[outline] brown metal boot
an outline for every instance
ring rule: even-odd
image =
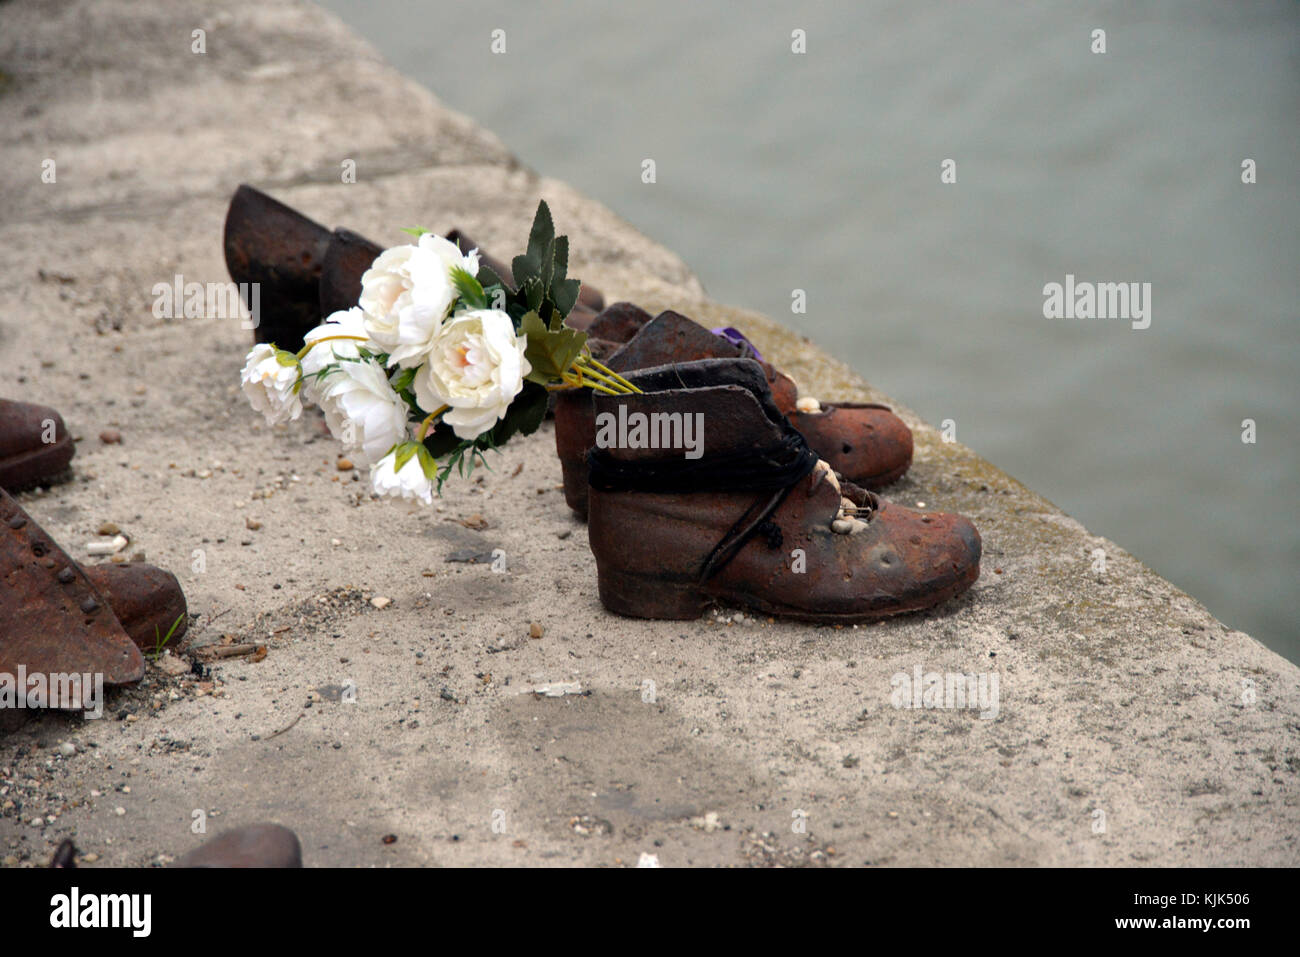
[[[824,406],[816,414],[797,410],[797,387],[792,379],[769,364],[760,362],[775,405],[807,439],[809,445],[838,472],[864,488],[878,489],[900,478],[910,467],[914,444],[910,429],[887,406],[861,403]],[[711,358],[743,358],[746,349],[669,310],[640,325],[622,345],[611,353],[609,344],[635,326],[646,312],[628,303],[615,303],[597,316],[589,329],[594,356],[618,373],[669,363]],[[586,450],[594,444],[595,430],[590,394],[583,389],[557,393],[555,408],[557,452],[561,461],[566,503],[581,515],[586,515]]]
[[[815,622],[859,622],[931,607],[967,589],[978,577],[981,541],[973,525],[962,516],[915,511],[880,501],[874,494],[839,482],[833,471],[813,453],[771,400],[762,368],[750,359],[697,361],[653,368],[627,375],[645,394],[594,396],[600,441],[616,440],[590,453],[589,540],[597,565],[600,599],[607,610],[632,617],[678,619],[696,618],[716,599],[773,615]],[[697,446],[688,441],[691,421],[699,429]],[[682,447],[664,448],[676,434]],[[697,459],[685,454],[693,448],[703,453]]]
[[[27,514],[10,495],[0,489],[0,674],[8,675],[11,686],[20,685],[19,676],[45,676],[46,681],[57,675],[99,675],[106,686],[132,683],[144,676],[142,653],[123,628],[108,603],[80,567]],[[79,688],[76,694],[46,701],[54,706],[75,709],[83,707]]]
[[[0,488],[12,493],[52,482],[64,475],[75,452],[73,441],[60,415],[50,407],[0,398]]]
[[[359,234],[343,228],[332,231],[255,188],[242,184],[232,198],[225,224],[224,243],[226,262],[233,281],[242,284],[259,283],[260,313],[254,335],[257,342],[275,342],[279,348],[292,351],[301,348],[305,334],[322,322],[323,317],[358,304],[362,276],[383,249]],[[573,328],[584,328],[605,302],[599,291],[584,284],[570,319]],[[514,283],[510,267],[480,251],[480,260],[509,284]],[[446,237],[466,250],[477,247],[461,231],[453,229]]]

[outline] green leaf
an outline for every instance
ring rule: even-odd
[[[420,447],[416,442],[403,442],[396,447],[394,466],[394,472],[400,471],[410,460],[415,455]]]
[[[553,282],[550,292],[550,297],[558,311],[558,318],[552,317],[552,324],[557,325],[571,313],[577,302],[582,282],[576,279],[564,279]]]
[[[480,264],[478,272],[476,277],[482,287],[486,290],[493,286],[500,286],[510,292],[512,287],[507,283],[488,266]]]
[[[461,266],[456,266],[451,271],[451,279],[458,291],[462,300],[473,309],[483,309],[487,307],[488,303],[483,287],[477,279]]]
[[[546,257],[555,237],[554,225],[549,208],[545,201],[540,201],[530,232],[527,253],[528,258],[540,266],[544,264],[549,268],[549,262]]]
[[[556,236],[553,252],[552,263],[553,263],[551,285],[563,280],[567,276],[568,254],[568,236]]]
[[[541,259],[541,267],[538,274],[538,278],[544,289],[549,290],[554,272],[555,258],[555,245],[556,241],[553,237],[544,250]]]
[[[414,368],[398,369],[389,381],[395,391],[399,392],[411,390],[414,378],[417,370]]]
[[[527,254],[514,257],[511,266],[513,278],[520,288],[529,280],[536,278],[540,270],[540,260],[533,260]]]
[[[582,352],[587,338],[587,333],[565,327],[548,329],[537,312],[529,312],[522,319],[518,330],[527,337],[525,356],[532,367],[527,379],[532,382],[545,385],[558,381]]]
[[[401,231],[418,238],[423,235],[431,231],[421,227],[410,227],[408,228],[402,228]]]
[[[536,311],[540,309],[546,298],[546,289],[542,282],[536,278],[531,278],[521,285],[520,290],[530,310]]]

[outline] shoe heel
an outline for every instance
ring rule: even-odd
[[[600,599],[605,608],[613,613],[629,617],[668,620],[690,620],[699,618],[708,606],[709,598],[696,584],[665,581],[656,578],[604,571],[598,569],[598,585]]]

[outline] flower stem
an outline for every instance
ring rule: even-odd
[[[574,363],[574,368],[578,369],[580,375],[601,383],[610,389],[611,394],[627,394],[641,391],[610,370],[596,362],[589,356],[580,356]]]
[[[588,367],[588,371],[593,371],[601,374],[628,392],[636,394],[643,393],[640,389],[615,372],[604,365],[590,355],[580,356],[579,361],[584,367]]]
[[[366,337],[361,336],[339,335],[323,337],[305,345],[296,355],[299,360],[303,359],[315,346],[321,343],[338,340],[369,341]]]
[[[448,410],[450,406],[444,405],[429,415],[422,421],[417,438],[418,442],[423,443],[428,430],[436,418]]]

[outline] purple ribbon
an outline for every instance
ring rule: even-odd
[[[714,334],[725,339],[744,350],[746,355],[750,355],[758,361],[762,361],[762,356],[749,340],[738,330],[732,327],[720,327],[709,330]]]

